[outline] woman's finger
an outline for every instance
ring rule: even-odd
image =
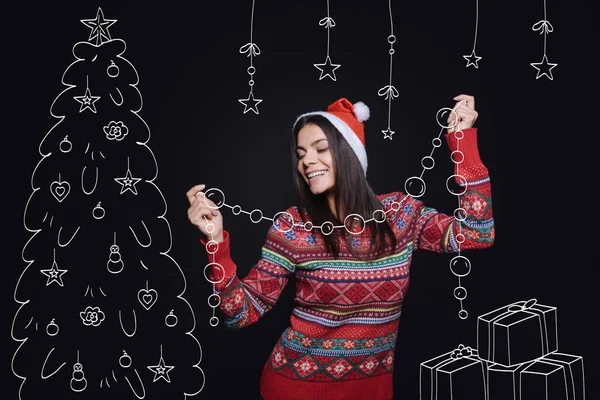
[[[202,198],[202,199],[201,203],[205,205],[214,210],[218,209],[219,207],[202,192],[198,192],[197,197]]]
[[[186,196],[190,205],[196,200],[197,194],[201,192],[205,187],[207,185],[203,184],[193,186],[187,193],[186,191]]]
[[[457,96],[452,99],[459,102],[463,101],[466,106],[472,110],[475,110],[475,100],[473,96],[468,95],[464,94],[461,94]]]
[[[194,225],[201,226],[202,223],[212,223],[213,216],[210,210],[208,209],[202,209],[190,215],[189,219]]]
[[[455,110],[455,111],[459,116],[470,115],[474,115],[475,113],[476,112],[468,107],[469,106],[463,105],[459,105]]]

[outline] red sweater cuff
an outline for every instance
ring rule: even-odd
[[[210,263],[216,263],[222,266],[223,270],[216,265],[212,265],[206,273],[206,276],[212,281],[215,286],[215,289],[219,291],[226,287],[236,273],[236,266],[230,255],[230,240],[229,233],[223,229],[223,241],[217,242],[218,246],[215,252],[211,254],[214,250],[214,243],[207,249],[208,261]],[[199,241],[205,246],[210,241],[203,237]]]
[[[213,254],[207,253],[211,256],[214,256],[215,262],[219,262],[218,260],[224,257],[230,258],[230,248],[229,233],[224,229],[222,230],[223,236],[223,242],[218,242],[218,247],[217,252]],[[200,240],[200,243],[205,247],[209,240],[203,236]],[[211,245],[211,252],[213,249]]]
[[[465,168],[472,166],[477,166],[482,164],[479,153],[477,143],[477,128],[470,128],[462,130],[463,134],[461,139],[460,130],[457,136],[456,131],[448,133],[445,136],[446,140],[451,151],[460,150],[463,154],[464,158],[462,163],[458,164],[460,167]],[[460,153],[455,156],[460,158]],[[456,136],[460,138],[459,140]]]

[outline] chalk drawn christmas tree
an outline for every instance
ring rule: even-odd
[[[32,192],[24,211],[24,226],[31,235],[22,252],[25,267],[16,285],[14,297],[19,306],[14,316],[12,335],[20,344],[13,357],[12,370],[22,381],[19,398],[32,399],[47,395],[62,399],[180,399],[199,394],[204,385],[204,373],[200,367],[201,347],[194,335],[195,316],[185,297],[186,282],[181,268],[169,254],[172,241],[165,200],[155,181],[158,175],[158,163],[149,146],[150,129],[138,113],[142,108],[142,98],[137,86],[139,79],[137,71],[123,55],[127,44],[109,33],[117,20],[105,19],[100,7],[95,18],[80,20],[90,31],[88,39],[73,45],[74,61],[66,69],[61,82],[68,87],[59,94],[51,106],[50,113],[59,120],[42,139],[38,150],[42,157],[31,175]]]

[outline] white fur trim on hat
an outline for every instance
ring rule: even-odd
[[[300,118],[311,115],[320,115],[326,117],[336,128],[341,133],[357,156],[363,168],[364,173],[366,177],[368,164],[366,150],[359,138],[342,119],[330,113],[318,111],[316,112],[312,112],[301,115],[296,119],[295,125]]]
[[[354,106],[354,114],[358,121],[362,123],[363,122],[368,120],[370,116],[370,110],[368,106],[364,103],[359,101],[360,102],[355,103]]]

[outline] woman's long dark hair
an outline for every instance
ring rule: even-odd
[[[299,131],[308,124],[314,124],[320,127],[326,135],[333,157],[335,174],[335,184],[333,189],[335,197],[335,211],[337,216],[341,216],[342,209],[346,216],[350,214],[359,214],[366,220],[370,219],[375,211],[383,209],[381,203],[365,178],[364,171],[358,158],[346,140],[334,125],[325,117],[321,115],[309,115],[299,119],[293,128],[292,145],[294,180],[297,191],[300,213],[304,221],[303,209],[307,212],[314,225],[320,225],[327,221],[331,221],[336,226],[343,225],[344,221],[337,218],[332,213],[327,201],[326,193],[314,195],[302,175],[298,172],[297,137]],[[371,226],[371,254],[376,248],[376,254],[384,253],[387,247],[394,249],[397,243],[395,235],[386,218],[382,224],[372,220],[366,224],[365,230]],[[338,238],[343,235],[353,256],[359,257],[351,244],[353,235],[345,229],[338,228],[328,235],[319,232],[329,252],[334,254],[336,260],[339,256],[339,247]],[[386,243],[386,237],[390,239],[390,244]]]

